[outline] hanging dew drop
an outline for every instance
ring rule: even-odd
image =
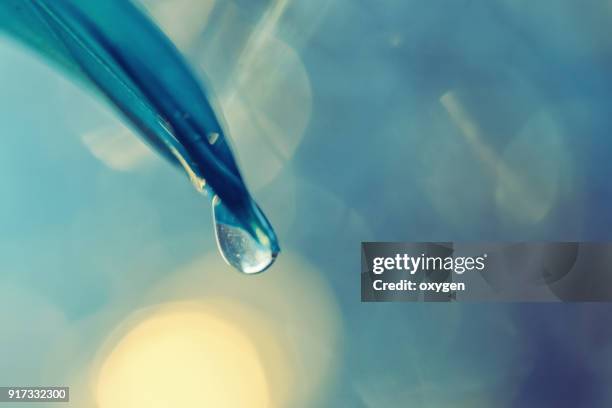
[[[241,227],[239,222],[223,204],[218,196],[214,196],[212,203],[213,211],[213,219],[216,239],[219,250],[226,262],[245,274],[254,274],[262,272],[271,266],[274,262],[279,252],[278,245],[275,238],[269,236],[257,229],[254,237],[248,231]]]
[[[256,226],[252,232],[247,231],[238,220],[206,183],[205,179],[197,174],[195,169],[190,165],[188,159],[183,156],[181,147],[177,145],[176,147],[171,147],[172,152],[183,167],[190,180],[198,192],[207,194],[212,197],[212,208],[215,237],[219,251],[226,262],[245,274],[254,274],[262,272],[272,265],[280,251],[276,236],[264,215],[258,207],[254,204],[254,218]],[[268,233],[262,230],[260,226],[267,227]]]

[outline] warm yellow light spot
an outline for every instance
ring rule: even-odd
[[[101,366],[96,385],[98,408],[122,408],[213,407],[217,408],[270,407],[270,402],[267,380],[256,349],[240,329],[204,310],[184,309],[162,311],[140,323],[121,339]]]

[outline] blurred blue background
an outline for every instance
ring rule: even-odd
[[[228,360],[227,388],[253,396],[251,406],[331,407],[611,407],[612,335],[609,304],[360,304],[360,241],[609,240],[612,220],[610,89],[612,3],[604,0],[572,1],[341,1],[145,0],[141,5],[183,52],[194,69],[215,91],[247,184],[277,229],[283,251],[277,265],[260,277],[241,276],[221,262],[215,246],[208,200],[194,192],[189,180],[149,150],[106,104],[8,37],[0,37],[0,114],[3,146],[0,150],[0,385],[71,385],[73,407],[160,406],[144,398],[125,402],[111,378],[124,378],[122,384],[158,392],[155,380],[121,376],[144,369],[141,362],[118,358],[134,348],[158,350],[160,332],[139,334],[139,327],[157,316],[215,316],[240,331],[249,345],[205,339],[184,353],[201,349]],[[226,344],[250,350],[261,385],[253,391],[240,363],[230,359],[237,351]],[[225,394],[212,401],[194,391],[180,406],[242,406]],[[156,368],[173,378],[205,376],[195,368],[167,367],[160,361]],[[171,321],[178,337],[194,338],[177,319]]]

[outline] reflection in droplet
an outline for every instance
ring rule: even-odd
[[[223,257],[230,265],[247,274],[252,274],[262,272],[273,264],[279,252],[279,248],[275,238],[269,236],[259,229],[255,230],[256,239],[244,229],[228,209],[224,206],[219,198],[216,195],[213,200],[213,217],[215,228],[215,235],[219,249]]]

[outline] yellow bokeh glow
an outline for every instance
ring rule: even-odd
[[[249,339],[239,328],[205,310],[183,305],[178,307],[162,309],[135,326],[121,339],[102,363],[95,386],[98,408],[219,407],[270,407],[270,398],[265,373],[256,349]]]

